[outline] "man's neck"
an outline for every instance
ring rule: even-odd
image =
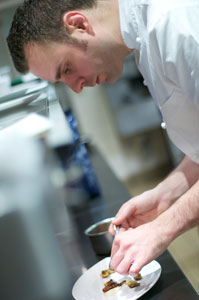
[[[126,55],[130,54],[133,50],[134,49],[129,49],[124,42],[121,33],[120,23],[119,8],[118,0],[98,0],[98,2],[96,10],[96,17],[95,21],[99,24],[96,25],[103,26],[105,31],[107,28],[115,42],[117,44],[122,48],[123,48],[126,53]]]

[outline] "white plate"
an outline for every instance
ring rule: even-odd
[[[40,92],[45,88],[46,88],[48,84],[45,80],[44,82],[38,83],[26,83],[22,84],[12,87],[4,94],[0,94],[0,103],[4,103],[4,102],[8,101],[21,97],[40,91]]]
[[[42,94],[39,92],[32,94],[19,98],[15,100],[13,100],[3,103],[0,104],[0,112],[16,107],[27,104],[33,101],[34,100],[35,100]]]
[[[144,267],[141,271],[142,278],[140,281],[140,286],[131,289],[127,285],[123,285],[120,289],[116,294],[112,296],[108,296],[105,292],[105,295],[102,290],[104,286],[104,283],[111,279],[120,282],[125,279],[129,280],[134,279],[130,276],[124,276],[117,273],[113,273],[107,278],[101,278],[100,274],[102,270],[108,269],[109,265],[110,258],[108,257],[99,262],[89,269],[78,279],[73,287],[72,293],[73,297],[77,300],[123,300],[134,300],[139,298],[152,288],[159,278],[161,273],[161,267],[159,263],[155,260],[150,263]]]

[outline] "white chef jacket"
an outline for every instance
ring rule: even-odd
[[[153,98],[160,109],[169,136],[176,146],[194,161],[199,163],[199,0],[118,0],[119,8],[121,31],[122,37],[127,47],[136,50],[137,64],[146,84],[147,84]]]

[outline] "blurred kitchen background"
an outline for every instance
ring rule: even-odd
[[[91,88],[85,88],[81,94],[76,94],[71,91],[61,83],[56,85],[59,92],[59,96],[61,104],[64,110],[71,109],[77,119],[79,132],[83,139],[92,144],[97,148],[116,175],[126,185],[132,196],[154,187],[158,183],[182,160],[183,155],[172,143],[167,136],[161,116],[150,95],[142,77],[136,67],[133,55],[130,55],[125,62],[123,75],[117,82],[111,85],[105,84]],[[20,74],[15,71],[6,44],[6,38],[16,6],[22,2],[18,0],[0,0],[0,94],[2,89],[6,89],[7,85],[19,83],[23,80]],[[170,250],[197,291],[199,286],[199,237],[197,233],[197,229],[193,229],[179,238],[170,246]],[[114,190],[114,185],[109,187]]]

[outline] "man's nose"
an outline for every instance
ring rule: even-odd
[[[75,80],[63,80],[63,82],[71,88],[74,92],[79,93],[82,91],[85,85],[85,79],[82,77],[79,78]]]

